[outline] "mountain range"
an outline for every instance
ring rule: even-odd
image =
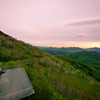
[[[63,47],[62,48],[52,47],[42,47],[38,46],[37,48],[41,49],[53,55],[57,54],[64,55],[76,52],[84,50],[84,49],[77,47],[65,47],[67,48]]]
[[[90,51],[94,51],[100,53],[100,48],[95,47],[93,48],[85,48],[87,49],[76,47],[60,47],[62,48],[54,47],[45,47],[37,46],[37,48],[41,49],[53,55],[57,54],[62,55],[64,55],[76,52],[83,51],[83,50]]]

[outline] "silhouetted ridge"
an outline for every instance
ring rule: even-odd
[[[8,35],[4,33],[1,31],[0,30],[0,35],[7,36],[8,36]]]

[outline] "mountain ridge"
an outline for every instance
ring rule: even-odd
[[[55,47],[45,47],[37,46],[37,48],[41,49],[53,55],[57,54],[64,55],[72,53],[81,51],[85,50],[88,51],[92,51],[99,52],[100,54],[100,48],[95,47],[93,48],[87,48],[83,49],[85,48],[75,47],[59,47],[61,48]]]
[[[84,49],[77,47],[63,47],[59,48],[55,47],[38,47],[38,48],[43,50],[53,55],[57,54],[64,55],[71,53],[72,53],[84,50]]]

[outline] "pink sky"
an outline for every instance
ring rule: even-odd
[[[100,0],[0,0],[0,30],[14,37],[27,43],[29,43],[35,46],[40,46],[67,47],[71,46],[70,47],[76,46],[74,47],[100,47]]]

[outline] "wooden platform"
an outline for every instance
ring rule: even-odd
[[[0,77],[0,100],[18,100],[25,97],[29,96],[35,93],[28,77],[23,67],[19,67],[21,68],[15,68],[6,70],[6,72],[1,74]]]

